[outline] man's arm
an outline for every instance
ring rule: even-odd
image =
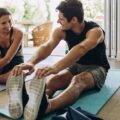
[[[45,43],[40,46],[36,52],[35,55],[34,54],[30,60],[28,60],[28,64],[29,63],[34,65],[48,57],[56,46],[57,46],[62,39],[64,39],[64,32],[60,29],[62,28],[59,28],[55,29],[55,30],[51,35],[49,40]]]
[[[60,29],[62,28],[58,28],[56,29],[55,29],[53,33],[51,35],[50,40],[39,47],[36,53],[32,53],[34,54],[30,60],[29,59],[27,63],[23,63],[14,67],[13,71],[12,69],[12,74],[16,76],[21,74],[22,70],[26,70],[28,71],[24,74],[29,75],[34,72],[34,66],[39,62],[43,60],[50,55],[53,50],[58,44],[60,41],[60,40],[64,39],[64,32]]]
[[[87,53],[87,52],[95,47],[101,42],[103,41],[104,37],[104,35],[102,29],[98,27],[95,28],[90,30],[86,35],[86,39],[82,42],[72,48],[65,57],[52,66],[53,70],[54,68],[56,72],[58,72],[73,64],[74,63]]]

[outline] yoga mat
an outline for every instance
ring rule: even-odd
[[[117,70],[110,70],[108,73],[104,87],[100,90],[102,91],[92,91],[86,92],[82,95],[81,96],[72,106],[75,108],[80,106],[83,109],[91,113],[96,114],[100,111],[100,110],[107,102],[116,91],[119,88],[120,84],[119,76],[120,74],[120,70],[118,69],[119,70],[115,69]],[[0,109],[0,113],[6,116],[10,117],[8,110],[8,107],[6,106]],[[43,120],[51,120],[51,118],[55,115],[55,111],[53,114],[50,114],[43,118]],[[22,120],[24,119],[19,119]]]
[[[80,106],[82,109],[94,114],[97,114],[107,102],[117,90],[120,86],[120,79],[119,74],[120,76],[120,70],[114,69],[115,70],[110,70],[108,73],[105,83],[104,87],[100,90],[102,91],[96,91],[94,90],[86,92],[82,95],[81,96],[75,103],[71,105],[72,107],[76,108]],[[45,117],[43,120],[50,120],[54,115],[55,117],[55,113],[53,114],[51,114]]]

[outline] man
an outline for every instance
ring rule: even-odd
[[[79,0],[64,0],[58,5],[57,9],[59,13],[58,14],[58,21],[57,21],[61,26],[55,29],[52,35],[51,34],[51,39],[46,43],[40,46],[38,51],[37,52],[26,64],[22,64],[15,67],[12,73],[12,74],[16,76],[21,74],[22,70],[28,70],[27,74],[25,75],[30,75],[34,70],[34,66],[38,63],[43,60],[50,55],[54,48],[58,45],[60,41],[64,39],[67,43],[69,48],[69,52],[65,55],[66,56],[50,67],[39,68],[36,72],[35,76],[39,79],[47,76],[51,74],[55,75],[50,79],[46,81],[46,93],[50,99],[48,99],[48,104],[45,113],[48,113],[71,104],[77,100],[80,96],[81,93],[86,90],[94,89],[98,89],[100,90],[104,84],[105,80],[108,70],[110,67],[108,62],[107,59],[105,51],[106,50],[104,41],[105,37],[104,32],[100,26],[93,22],[88,22],[84,20],[84,14],[82,4]],[[66,88],[63,92],[58,95],[58,96],[51,98],[56,91],[65,88]],[[30,102],[29,101],[27,107],[31,112],[30,107]],[[38,89],[38,91],[36,94],[38,97],[40,93],[41,94]],[[31,86],[35,83],[31,82]],[[37,101],[41,101],[41,97],[40,100],[35,100]],[[35,104],[39,105],[37,102]],[[41,102],[40,106],[40,108],[42,104]],[[34,118],[36,118],[36,114]],[[36,99],[38,99],[37,96]],[[39,111],[38,109],[37,112]]]

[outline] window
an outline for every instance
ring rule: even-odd
[[[110,58],[112,58],[119,59],[120,61],[120,33],[119,35],[120,27],[120,22],[119,24],[120,18],[120,11],[119,13],[120,9],[119,7],[120,5],[120,1],[118,0],[105,0],[105,25],[106,37],[107,53]]]

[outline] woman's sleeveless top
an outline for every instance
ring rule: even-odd
[[[9,64],[5,65],[1,70],[0,68],[0,74],[6,73],[7,72],[13,68],[14,66],[24,62],[22,50],[22,42],[18,49],[15,55],[12,59]],[[10,34],[10,39],[9,37],[10,42],[10,46],[6,48],[4,48],[0,46],[0,58],[4,57],[12,44],[13,41],[11,39],[13,33],[13,29],[12,27]]]

